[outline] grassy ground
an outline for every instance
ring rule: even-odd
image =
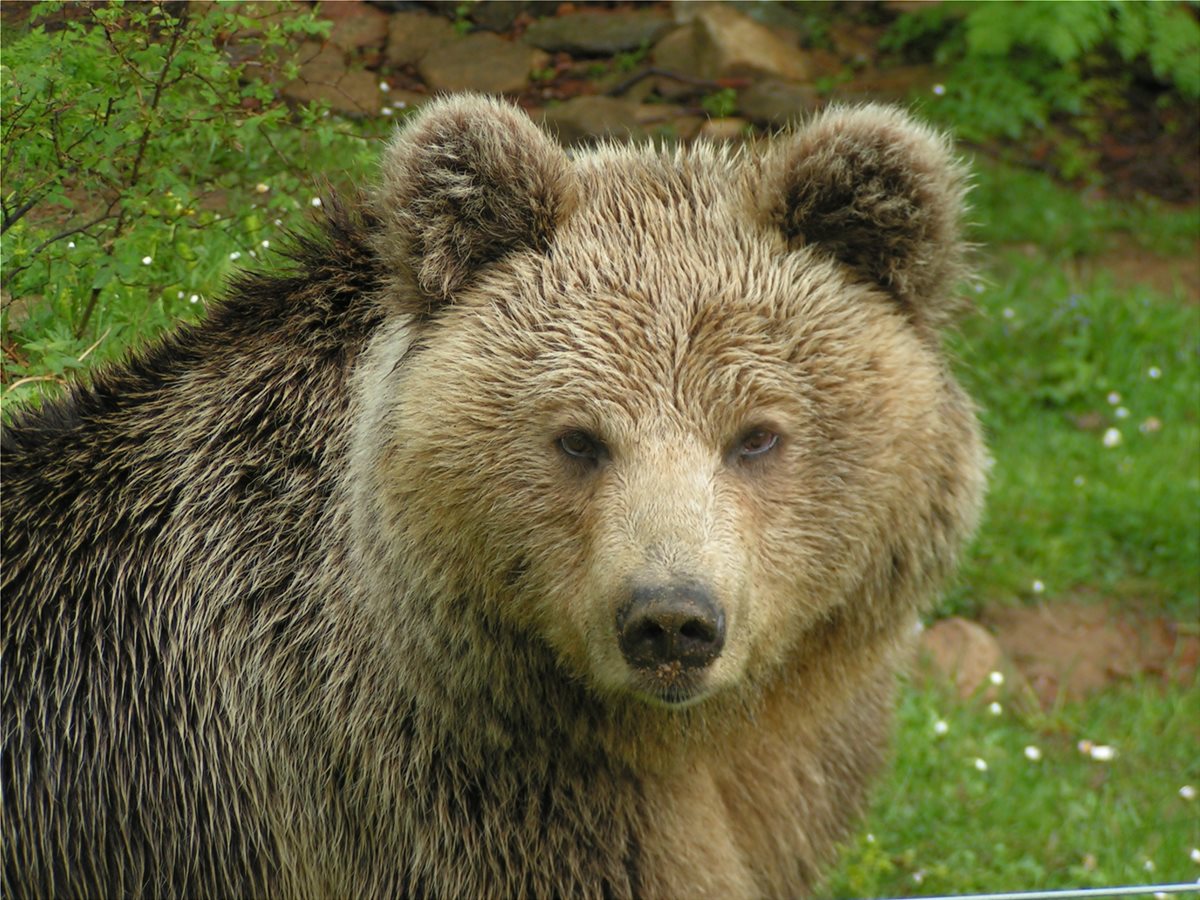
[[[1199,212],[1089,202],[1036,176],[984,166],[975,193],[982,276],[973,288],[978,309],[951,339],[961,376],[980,403],[995,461],[987,521],[941,611],[973,614],[986,605],[1087,593],[1195,623],[1200,602],[1200,409],[1199,308],[1182,285],[1154,291],[1107,274],[1103,255],[1117,245],[1165,255],[1195,253]],[[1200,872],[1188,853],[1200,844],[1200,803],[1179,796],[1183,784],[1200,786],[1200,688],[1135,684],[1050,714],[990,713],[985,704],[954,701],[936,685],[910,686],[903,697],[894,771],[881,787],[868,821],[824,891],[828,898],[1193,880]],[[302,222],[317,190],[287,197],[271,193],[269,172],[230,178],[220,209],[197,209],[186,245],[173,235],[130,255],[153,260],[107,290],[84,334],[73,329],[87,285],[55,272],[38,297],[18,297],[4,308],[6,408],[159,332],[177,319],[196,316],[234,266],[257,266],[277,249],[284,229]],[[304,153],[313,171],[369,170],[372,145],[351,139]],[[1117,747],[1115,760],[1097,761],[1076,748],[1081,739]],[[1080,274],[1080,254],[1100,260],[1091,272]],[[1029,760],[1025,748],[1038,747],[1041,759]]]
[[[996,714],[983,701],[964,703],[935,683],[908,686],[901,704],[893,775],[880,785],[865,828],[851,843],[820,896],[828,898],[908,896],[1188,882],[1200,876],[1194,848],[1200,847],[1200,801],[1180,794],[1185,785],[1200,789],[1200,722],[1200,686],[1163,690],[1158,683],[1130,684],[1087,702],[1070,705],[1048,714],[1021,714],[1004,701]],[[1112,748],[1116,756],[1108,760],[1095,747]],[[1092,753],[1081,751],[1081,742],[1092,742]]]

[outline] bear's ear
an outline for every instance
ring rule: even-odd
[[[764,171],[766,196],[772,198],[770,214],[794,247],[818,245],[871,281],[889,291],[914,318],[938,327],[954,313],[953,288],[964,272],[965,245],[959,232],[966,188],[966,173],[947,139],[895,108],[870,105],[860,108],[832,108],[792,134],[777,139],[768,152]]]
[[[459,95],[433,101],[398,131],[384,155],[382,185],[373,202],[382,224],[376,247],[385,262],[417,285],[427,309],[446,302],[483,267],[519,249],[546,247],[555,228],[574,204],[575,186],[565,152],[531,122],[523,112],[508,103],[476,95]]]

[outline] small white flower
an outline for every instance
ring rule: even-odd
[[[1002,705],[998,702],[992,702],[988,708],[989,712],[994,716],[999,716],[1002,712]]]
[[[241,251],[235,251],[229,254],[229,258],[235,261],[241,258]]]
[[[987,678],[992,685],[998,686],[1003,684],[1005,680],[1003,673],[999,671],[992,671]]]
[[[390,91],[390,85],[385,81],[381,81],[379,84],[379,90],[385,93]]]
[[[986,761],[981,758],[975,758],[973,762],[975,769],[981,772],[986,772],[988,768]]]
[[[185,295],[183,291],[178,291],[177,294],[177,299],[183,299]]]
[[[270,247],[270,241],[265,239],[261,241],[260,246],[265,249]]]
[[[977,294],[981,294],[985,291],[985,286],[981,283],[976,283],[972,285],[973,291]]]
[[[315,197],[310,201],[311,207],[318,207],[322,206],[322,202],[320,197]]]
[[[925,877],[925,873],[924,870],[918,870],[912,874],[912,878],[913,882],[918,885],[922,883]]]
[[[73,249],[77,246],[76,245],[74,241],[69,241],[67,245],[68,249]]]
[[[1106,397],[1108,404],[1115,406],[1121,403],[1121,396],[1117,391],[1112,391]]]
[[[198,303],[200,299],[198,294],[192,294],[189,298],[189,302],[193,304]]]
[[[937,96],[944,96],[946,89],[944,85],[940,83],[932,85],[932,92]]]
[[[875,843],[876,839],[874,833],[866,833],[865,839],[867,843]]]
[[[401,109],[405,109],[407,106],[407,101],[400,100],[402,101],[397,101],[394,105],[395,108]]]
[[[152,264],[153,260],[151,256],[144,256],[142,259],[142,264],[147,266]]]
[[[248,250],[248,255],[252,258],[257,258],[257,254],[254,250],[250,250],[249,252]]]
[[[1006,307],[1002,311],[1002,316],[1006,319],[1013,319],[1015,316],[1015,312],[1012,308]]]
[[[948,723],[944,720],[937,720],[934,724],[933,729],[935,734],[939,736],[947,734],[949,729]]]
[[[1165,892],[1157,891],[1152,896],[1157,900],[1169,900],[1170,895]]]
[[[1037,594],[1042,594],[1045,590],[1045,585],[1041,580],[1035,579],[1032,583],[1031,587],[1033,592]]]
[[[1153,872],[1157,868],[1153,860],[1147,858],[1143,862],[1143,869],[1148,872]]]
[[[1124,419],[1129,417],[1130,413],[1128,409],[1122,406],[1115,409],[1114,414],[1117,419]]]
[[[1190,859],[1195,863],[1200,864],[1200,848],[1191,848],[1189,855]]]
[[[1196,788],[1191,785],[1184,785],[1179,790],[1179,796],[1183,799],[1189,801],[1194,800],[1198,794]]]
[[[270,188],[266,183],[259,182],[255,187],[256,192],[260,193],[264,193],[269,192]]]
[[[1024,754],[1027,759],[1031,761],[1038,761],[1042,758],[1042,753],[1038,747],[1033,745],[1029,745],[1024,748]]]
[[[1116,428],[1108,428],[1103,435],[1102,442],[1106,448],[1113,448],[1119,445],[1122,439],[1121,432]]]
[[[1159,379],[1162,374],[1161,370],[1157,366],[1153,366],[1148,369],[1147,374],[1149,378],[1154,379]]]
[[[1111,761],[1116,757],[1117,753],[1114,747],[1106,745],[1095,745],[1090,748],[1089,754],[1092,759],[1098,761]]]
[[[275,220],[274,218],[274,223],[277,227],[282,226],[282,220],[277,218]]]
[[[385,116],[389,116],[393,115],[393,109],[385,106],[381,110],[381,114]]]

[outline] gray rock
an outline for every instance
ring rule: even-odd
[[[506,41],[489,32],[478,32],[434,47],[424,55],[418,64],[418,72],[428,87],[435,91],[457,91],[472,90],[490,93],[518,93],[529,85],[529,74],[539,59],[540,53],[527,45]]]
[[[746,76],[759,77],[764,76],[803,82],[808,76],[808,69],[803,55],[796,47],[768,29],[724,3],[702,4],[688,14],[692,16],[690,23],[678,31],[668,35],[655,47],[654,54],[657,65],[693,77],[710,79]]]
[[[482,0],[471,6],[470,17],[473,22],[480,27],[494,32],[506,32],[512,27],[517,17],[531,5],[527,0]]]
[[[375,115],[380,112],[385,94],[379,90],[379,79],[369,71],[348,69],[343,51],[331,43],[321,46],[310,42],[301,46],[297,57],[303,61],[297,78],[283,87],[282,94],[294,101],[304,103],[321,100],[326,101],[332,110],[349,115]]]
[[[756,123],[778,126],[794,121],[819,108],[820,97],[817,91],[809,86],[771,79],[754,84],[740,93],[738,106],[742,113]]]
[[[560,51],[583,55],[602,55],[637,49],[644,45],[650,45],[675,26],[670,17],[654,8],[629,12],[584,12],[541,19],[531,24],[523,36],[525,41],[543,50],[554,52]]]
[[[417,64],[433,48],[454,40],[459,37],[452,24],[444,18],[417,12],[398,12],[389,16],[386,56],[387,62],[394,67]]]
[[[544,110],[544,123],[563,145],[586,143],[605,138],[620,140],[644,137],[646,133],[639,123],[639,105],[618,99],[600,96],[579,96]]]
[[[328,41],[348,51],[354,51],[364,48],[380,48],[384,45],[389,29],[388,17],[382,10],[359,0],[344,0],[344,2],[322,4],[320,8],[321,17],[333,21],[333,26]]]

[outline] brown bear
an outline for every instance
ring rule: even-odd
[[[15,421],[3,432],[3,884],[6,897],[794,897],[806,892],[853,819],[886,745],[895,678],[917,618],[976,524],[985,456],[972,405],[950,375],[938,333],[954,316],[965,174],[944,139],[891,108],[837,109],[755,148],[606,146],[568,156],[513,106],[465,95],[434,102],[403,127],[386,152],[381,186],[355,209],[331,209],[321,238],[301,239],[287,273],[243,276],[206,318]]]

